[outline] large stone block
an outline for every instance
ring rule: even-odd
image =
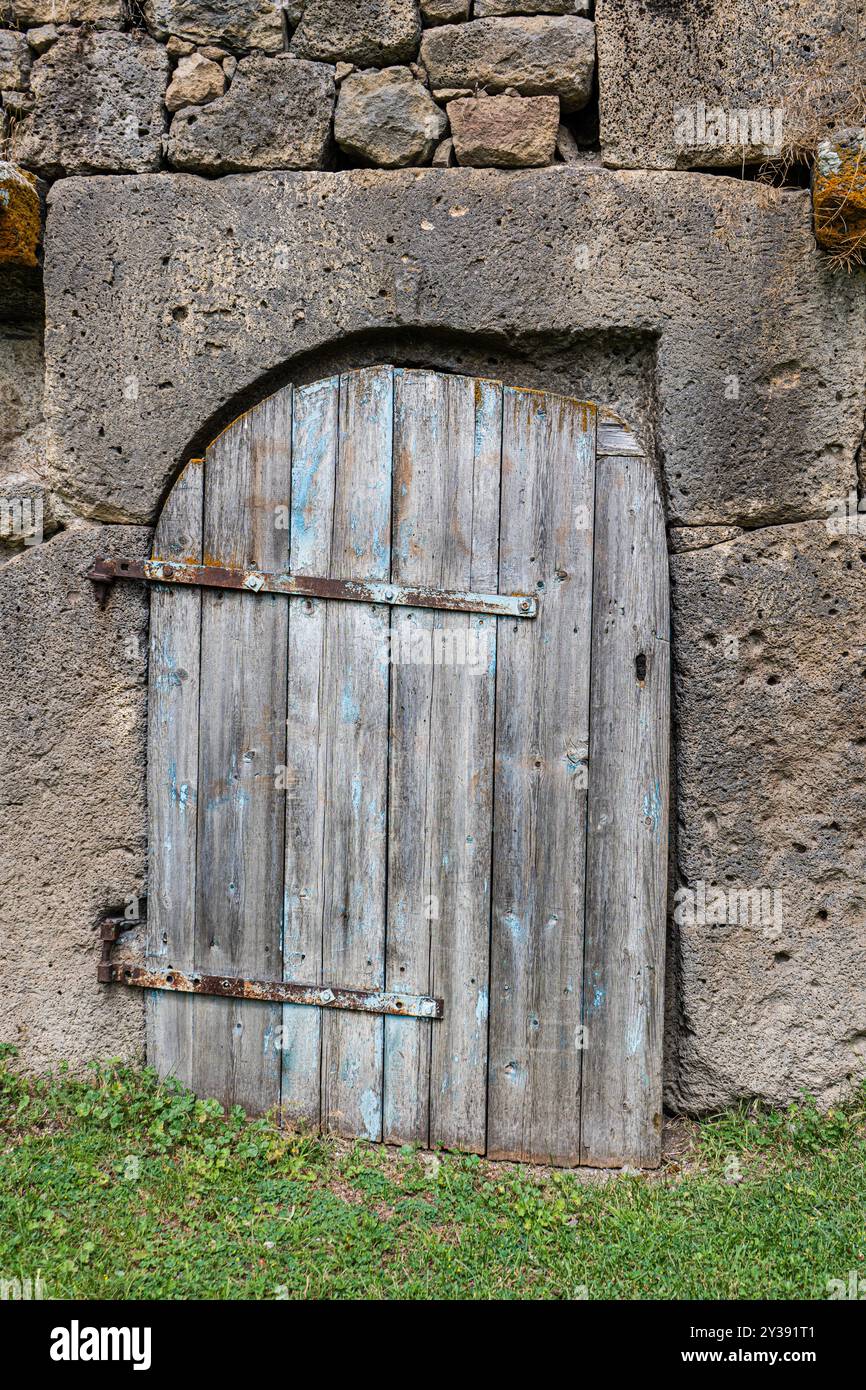
[[[143,1001],[135,991],[97,985],[99,918],[143,892],[145,871],[145,773],[147,598],[139,586],[120,586],[104,611],[96,604],[85,572],[96,554],[143,555],[149,551],[149,532],[135,529],[88,527],[61,533],[46,543],[25,550],[0,569],[0,627],[5,635],[0,774],[0,803],[5,831],[0,849],[0,974],[3,980],[2,1039],[19,1045],[25,1063],[38,1069],[64,1061],[81,1068],[92,1057],[140,1058],[143,1052]]]
[[[826,130],[840,104],[850,100],[864,61],[862,38],[857,42],[857,5],[842,5],[839,0],[766,0],[759,5],[744,6],[727,0],[651,0],[638,6],[633,0],[597,0],[595,15],[598,34],[599,91],[602,157],[607,165],[630,168],[674,168],[735,167],[764,160],[780,143],[814,144],[814,130]]]
[[[519,15],[526,16],[538,14],[587,16],[591,9],[591,0],[474,0],[473,15],[476,18]]]
[[[47,23],[28,30],[26,35],[29,48],[36,54],[42,54],[55,42],[59,36],[60,31],[57,25],[53,23]]]
[[[3,468],[8,467],[8,446],[13,439],[39,421],[41,415],[44,367],[40,326],[22,323],[12,324],[2,323],[0,327],[0,447],[3,451]],[[0,497],[10,495],[0,487]]]
[[[271,53],[282,52],[284,45],[280,6],[272,0],[145,0],[144,11],[149,27],[160,37],[170,34],[200,44],[223,44],[240,51],[256,49]]]
[[[525,376],[549,350],[569,352],[576,382],[590,344],[626,357],[635,341],[655,343],[656,399],[650,451],[658,454],[672,524],[753,526],[824,514],[853,487],[864,416],[864,289],[858,277],[829,274],[810,230],[810,193],[703,175],[616,173],[571,165],[527,172],[457,169],[254,175],[215,182],[177,175],[61,181],[51,191],[46,247],[46,405],[51,441],[46,460],[49,477],[71,504],[100,519],[152,520],[170,477],[184,456],[268,383],[290,378],[311,355],[344,343],[348,354],[375,349],[375,336],[402,330],[414,339],[414,361],[426,361],[443,335],[455,330],[495,352],[519,355]]]
[[[447,118],[426,89],[407,69],[396,67],[350,74],[342,83],[336,110],[334,131],[337,144],[346,152],[375,165],[388,168],[427,163],[448,125]]]
[[[85,23],[98,28],[119,28],[126,19],[124,0],[0,0],[0,22],[24,29],[45,24]]]
[[[88,171],[99,173],[153,170],[159,168],[164,120],[163,101],[170,64],[164,48],[142,35],[81,30],[64,34],[33,64],[31,82],[35,104],[13,133],[13,150],[18,162],[50,176]]]
[[[307,0],[300,22],[292,38],[291,51],[301,57],[331,62],[346,61],[361,67],[383,66],[408,61],[416,56],[421,35],[421,23],[417,0]]]
[[[40,545],[57,530],[50,497],[46,492],[41,479],[34,472],[13,467],[10,471],[0,474],[0,564],[5,564],[23,549]],[[13,443],[12,453],[17,452]]]
[[[324,64],[295,60],[285,54],[272,57],[254,55],[240,61],[228,92],[207,106],[186,108],[174,116],[168,137],[168,157],[175,167],[213,175],[260,169],[319,168],[328,156],[335,91],[333,69]]]
[[[501,95],[490,97],[459,99],[449,102],[448,111],[457,162],[465,166],[510,168],[543,166],[553,162],[560,115],[560,105],[557,97],[525,97]]]
[[[470,0],[420,0],[420,8],[422,20],[425,24],[433,25],[437,24],[461,22],[469,19],[470,5]]]
[[[466,24],[441,26],[425,31],[421,47],[421,62],[427,70],[432,88],[478,88],[495,94],[510,88],[524,95],[550,94],[559,96],[565,111],[576,111],[586,104],[591,94],[595,57],[595,35],[593,23],[583,18],[546,16],[473,20]]]
[[[30,50],[25,36],[11,31],[0,30],[0,90],[23,90],[27,87],[30,69]]]
[[[672,557],[674,686],[676,743],[676,883],[695,895],[678,894],[671,960],[679,1013],[668,1070],[668,1100],[676,1109],[705,1110],[756,1094],[776,1103],[794,1099],[805,1089],[827,1103],[844,1095],[866,1070],[866,827],[866,705],[863,698],[866,515],[846,528],[814,522],[757,531],[730,542]]]

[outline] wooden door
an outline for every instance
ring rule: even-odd
[[[149,964],[156,969],[441,998],[442,1018],[152,991],[147,1000],[149,1060],[202,1093],[338,1133],[557,1164],[653,1164],[659,1161],[669,702],[667,563],[662,511],[652,471],[625,428],[600,419],[593,405],[479,379],[382,366],[279,392],[232,424],[177,480],[154,535],[155,559],[376,584],[376,602],[157,584],[151,603]],[[531,595],[537,616],[494,616],[480,601],[494,595]],[[438,591],[418,605],[400,599],[407,589]],[[440,604],[457,593],[468,612]]]

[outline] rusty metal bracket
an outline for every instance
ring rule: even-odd
[[[438,589],[426,586],[410,586],[375,580],[344,580],[212,565],[200,565],[160,560],[116,560],[99,556],[86,576],[93,582],[103,605],[109,588],[118,579],[210,587],[262,594],[278,594],[344,601],[478,613],[501,617],[534,618],[538,611],[538,599],[534,596],[520,593],[490,594]]]
[[[86,576],[92,582],[95,595],[100,608],[105,608],[112,587],[116,577],[115,562],[98,556]]]
[[[120,962],[112,963],[110,959],[111,945],[116,938],[115,925],[107,922],[102,929],[103,956],[96,973],[99,983],[120,983],[137,987],[275,1003],[314,1006],[325,1008],[429,1019],[442,1019],[444,1012],[443,1000],[432,996],[407,994],[402,992],[368,990],[207,975],[183,972],[175,969],[160,969]]]
[[[102,921],[100,931],[100,937],[102,945],[101,958],[97,968],[97,978],[99,983],[110,983],[114,977],[111,956],[112,947],[117,941],[125,923],[125,918],[107,918]]]

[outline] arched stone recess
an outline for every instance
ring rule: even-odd
[[[657,475],[664,502],[664,479],[656,457],[657,409],[656,404],[657,342],[655,333],[628,329],[570,334],[525,334],[512,336],[398,326],[339,336],[284,362],[242,384],[215,409],[210,409],[200,419],[190,418],[187,439],[165,481],[155,477],[149,488],[151,521],[155,521],[181,470],[191,458],[201,457],[211,441],[234,421],[285,386],[303,387],[332,375],[387,362],[399,367],[495,378],[508,386],[550,391],[577,399],[602,402],[611,415],[627,423]]]
[[[659,1160],[669,752],[669,610],[664,514],[655,475],[631,429],[610,411],[551,391],[511,386],[489,376],[377,364],[279,388],[230,424],[184,470],[166,499],[155,534],[153,559],[170,565],[152,591],[149,691],[149,891],[147,967],[149,1060],[204,1094],[257,1111],[280,1105],[286,1115],[330,1132],[557,1164],[655,1164]]]

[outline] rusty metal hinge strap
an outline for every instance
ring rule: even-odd
[[[284,1004],[305,1005],[378,1014],[441,1020],[444,1011],[443,1000],[432,996],[407,994],[402,992],[369,990],[208,975],[140,966],[119,962],[110,963],[102,962],[97,978],[104,983],[116,982],[138,987]]]
[[[505,617],[530,618],[537,616],[538,602],[535,596],[520,593],[490,594],[438,589],[427,586],[411,586],[376,580],[346,580],[293,574],[286,572],[269,572],[248,568],[201,565],[163,560],[115,560],[102,557],[96,559],[87,577],[104,592],[118,579],[201,586],[266,594],[279,594],[345,601],[479,613]]]

